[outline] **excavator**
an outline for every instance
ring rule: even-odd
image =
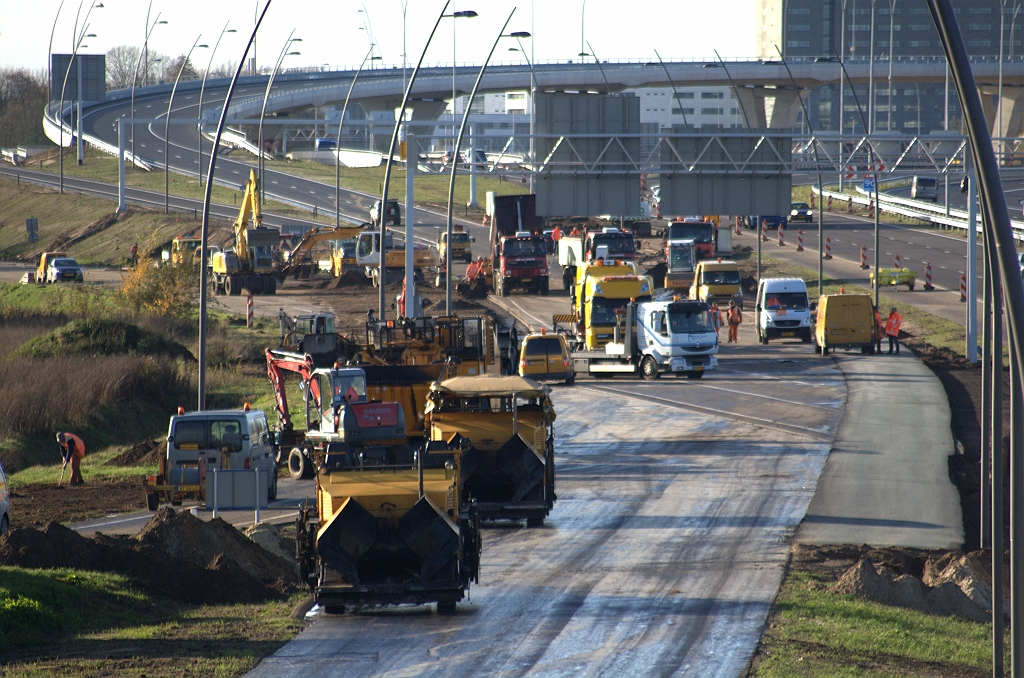
[[[306,232],[292,250],[287,262],[278,267],[279,276],[283,278],[289,276],[296,280],[309,280],[315,273],[318,265],[313,261],[307,261],[316,245],[324,242],[350,241],[348,256],[342,251],[344,248],[332,247],[332,273],[336,278],[348,270],[357,270],[354,253],[355,238],[365,230],[366,225],[361,226],[341,226],[333,228],[314,228]]]
[[[275,294],[278,276],[275,259],[280,240],[279,230],[263,227],[259,199],[259,181],[253,168],[246,184],[241,206],[233,227],[235,243],[233,248],[213,253],[212,261],[213,284],[215,292],[235,296],[239,295],[244,288],[253,294]],[[250,219],[253,227],[249,227]]]

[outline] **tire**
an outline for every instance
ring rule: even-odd
[[[645,356],[642,360],[640,366],[640,373],[642,378],[646,381],[654,381],[658,379],[660,375],[657,364],[652,356]]]
[[[444,601],[437,603],[437,611],[439,615],[450,615],[455,614],[457,606],[456,601]]]
[[[265,280],[264,276],[249,276],[247,287],[250,293],[254,295],[261,295],[265,293]]]
[[[295,480],[308,479],[313,478],[313,470],[311,461],[302,448],[298,447],[294,447],[289,451],[288,462],[288,469],[290,477]]]
[[[273,501],[277,499],[278,489],[278,480],[277,469],[276,466],[269,471],[271,478],[270,486],[268,489],[268,501]]]
[[[915,284],[913,283],[909,283],[911,284],[908,284],[909,291],[913,291],[915,287]]]
[[[159,500],[158,496],[154,493],[150,494],[147,494],[147,506],[148,510],[153,511],[157,511],[159,506]]]
[[[269,295],[276,295],[277,281],[276,277],[272,276],[264,277],[264,292]]]
[[[705,373],[703,372],[687,372],[687,378],[693,380],[697,380],[702,379]]]
[[[575,378],[575,374],[572,374],[568,377],[567,377],[564,383],[567,385],[571,385],[574,384]]]
[[[510,289],[506,287],[505,283],[503,279],[499,278],[499,293],[501,297],[510,297]]]
[[[527,527],[542,527],[544,523],[545,517],[528,517],[526,521]]]
[[[239,296],[241,292],[240,281],[238,276],[230,275],[224,279],[224,288],[226,296]]]
[[[827,346],[823,344],[821,347],[821,354],[824,355],[828,355],[829,350]]]

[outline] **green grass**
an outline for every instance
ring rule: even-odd
[[[833,594],[823,589],[822,582],[809,573],[795,570],[790,572],[776,600],[767,630],[762,637],[758,660],[751,675],[765,678],[807,676],[820,677],[931,676],[983,672],[991,663],[990,626],[948,617],[934,616]]]
[[[115,480],[132,479],[137,480],[140,476],[156,473],[156,464],[124,467],[105,465],[112,459],[128,450],[131,446],[115,445],[94,453],[90,449],[82,462],[82,470],[92,479],[108,479]],[[55,463],[32,466],[12,474],[8,477],[13,488],[39,483],[51,484],[60,476],[61,466],[58,447],[55,441],[50,445],[51,457],[59,461]]]

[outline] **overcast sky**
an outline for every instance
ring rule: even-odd
[[[538,62],[575,59],[581,50],[581,13],[584,17],[585,37],[601,60],[651,60],[656,48],[664,60],[713,57],[715,48],[724,57],[748,57],[754,54],[754,0],[586,0],[563,0],[453,0],[447,12],[475,10],[479,17],[455,19],[457,62],[482,63],[508,13],[515,9],[508,31],[529,31],[536,37],[523,43]],[[302,54],[285,58],[285,67],[328,65],[333,68],[356,67],[368,51],[368,33],[372,33],[382,65],[401,65],[403,49],[403,16],[401,0],[273,0],[256,40],[259,65],[271,68],[291,30],[303,41],[292,48]],[[186,53],[200,33],[210,48],[197,50],[192,60],[202,69],[210,59],[210,52],[227,21],[239,32],[225,35],[214,58],[215,64],[238,60],[254,25],[257,5],[261,9],[266,0],[153,0],[150,21],[159,15],[169,23],[157,26],[150,39],[150,49],[170,56]],[[47,50],[61,0],[0,0],[0,67],[46,68]],[[91,11],[88,31],[97,37],[84,39],[83,53],[103,53],[116,45],[143,44],[148,0],[100,0],[104,6]],[[405,22],[409,59],[415,64],[444,0],[409,0]],[[53,51],[71,53],[79,0],[65,0],[54,32]],[[452,63],[453,19],[443,19],[424,63]],[[502,40],[491,62],[522,61],[507,48],[515,46],[515,40]],[[80,23],[88,10],[90,0],[83,0]]]

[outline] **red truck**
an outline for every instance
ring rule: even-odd
[[[665,230],[666,250],[672,241],[693,240],[693,248],[696,261],[716,258],[716,245],[717,229],[714,222],[688,218],[681,221],[672,221]]]
[[[536,215],[536,195],[531,194],[511,196],[488,196],[488,216],[490,220],[490,236],[495,292],[502,296],[509,296],[512,289],[518,288],[533,291],[546,296],[549,290],[548,277],[547,249],[542,234],[545,219]]]

